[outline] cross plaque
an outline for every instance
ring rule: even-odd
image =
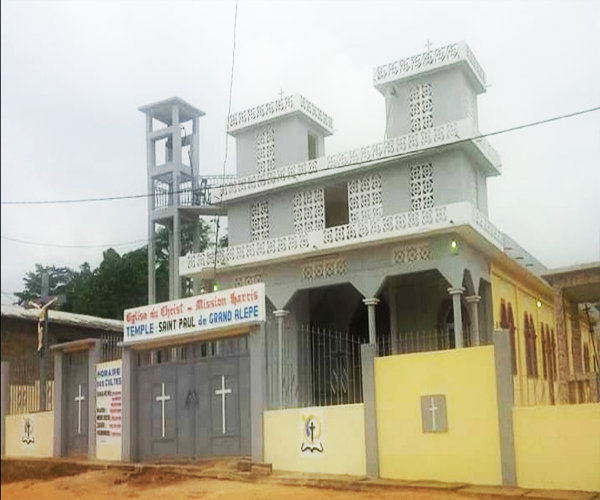
[[[421,396],[421,407],[422,427],[424,433],[443,433],[448,432],[446,397],[445,395],[427,395],[425,396]]]

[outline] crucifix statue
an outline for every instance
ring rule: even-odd
[[[55,302],[56,302],[57,298],[55,297],[44,305],[40,305],[34,302],[30,302],[30,305],[34,306],[37,310],[38,318],[38,345],[37,349],[38,353],[42,348],[43,344],[44,331],[44,327],[47,320],[47,316],[49,307]]]

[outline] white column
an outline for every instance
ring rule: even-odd
[[[375,306],[381,301],[377,298],[371,298],[363,299],[363,303],[368,306],[368,314],[369,336],[369,344],[376,344],[376,323]]]
[[[181,225],[179,207],[180,194],[179,193],[181,180],[179,174],[182,164],[182,142],[181,138],[179,105],[174,105],[172,109],[172,121],[173,133],[172,137],[173,157],[173,165],[172,169],[173,181],[173,253],[169,254],[172,261],[172,273],[170,276],[173,282],[173,295],[169,298],[176,299],[181,298],[181,283],[179,271],[179,258],[181,254]]]
[[[479,325],[478,310],[478,305],[480,301],[481,297],[478,295],[471,296],[467,296],[465,300],[469,303],[470,313],[471,327],[473,346],[478,346],[481,344],[480,337]]]
[[[392,352],[396,352],[399,347],[400,343],[398,327],[397,302],[397,290],[395,285],[391,281],[388,286],[388,300],[390,312],[390,334],[391,340],[393,344],[392,348]]]
[[[458,349],[463,347],[463,331],[462,322],[461,299],[461,295],[464,293],[465,289],[461,287],[457,288],[449,288],[448,291],[452,296],[453,304],[454,328],[455,332],[455,348]]]
[[[278,320],[278,371],[279,391],[279,395],[280,409],[284,407],[284,397],[283,374],[283,338],[284,324],[285,318],[290,312],[286,310],[275,310],[274,313]]]
[[[168,234],[169,256],[169,300],[173,300],[178,297],[175,297],[174,280],[174,270],[175,266],[174,253],[174,240],[176,236],[174,235],[173,226],[168,221],[166,225]]]
[[[148,189],[149,196],[147,201],[148,215],[148,303],[152,304],[156,302],[156,293],[155,288],[156,284],[155,275],[155,247],[154,243],[155,233],[155,225],[153,213],[154,209],[154,185],[152,173],[155,163],[155,143],[148,137],[152,131],[152,117],[148,114],[146,118],[147,152]]]

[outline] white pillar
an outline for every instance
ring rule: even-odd
[[[369,336],[369,344],[376,344],[376,325],[375,306],[381,301],[377,298],[371,298],[363,299],[363,303],[368,306],[368,314]]]
[[[278,371],[279,395],[280,409],[284,407],[284,397],[283,374],[283,338],[284,324],[285,318],[290,312],[286,310],[275,310],[274,313],[278,320]]]
[[[470,313],[471,327],[473,346],[478,346],[481,344],[480,337],[479,325],[478,310],[478,305],[480,301],[481,297],[478,295],[474,295],[472,296],[467,296],[466,299],[469,305],[470,309]]]
[[[461,295],[464,293],[465,289],[461,287],[457,288],[449,288],[448,291],[452,296],[453,306],[454,326],[455,334],[455,348],[458,349],[463,347],[463,331],[462,322],[461,299]]]
[[[388,300],[390,312],[390,335],[392,343],[392,352],[396,352],[399,348],[400,342],[398,326],[397,303],[397,290],[395,284],[391,281],[388,286]]]

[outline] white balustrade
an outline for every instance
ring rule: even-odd
[[[477,135],[472,120],[467,119],[444,124],[425,130],[389,139],[383,142],[349,151],[282,167],[267,173],[256,174],[225,183],[221,192],[221,200],[226,201],[247,194],[261,191],[267,187],[281,186],[295,183],[299,180],[310,179],[320,176],[331,175],[336,172],[360,168],[364,162],[375,161],[436,146],[452,143],[464,139],[468,139]],[[477,143],[480,148],[484,148],[490,158],[494,153],[499,165],[499,157],[488,143],[479,138]]]
[[[194,274],[208,268],[213,268],[216,257],[217,269],[279,259],[309,253],[316,250],[325,250],[397,237],[439,229],[469,225],[479,231],[498,248],[503,248],[504,236],[484,215],[466,201],[453,204],[369,219],[350,224],[328,228],[322,230],[245,243],[217,250],[216,255],[214,249],[199,253],[191,253],[180,258],[180,272],[181,276]]]
[[[470,49],[465,42],[458,42],[386,64],[376,67],[373,73],[373,78],[375,86],[394,81],[409,75],[435,67],[443,66],[462,59],[467,62],[485,88],[486,82],[486,75]]]

